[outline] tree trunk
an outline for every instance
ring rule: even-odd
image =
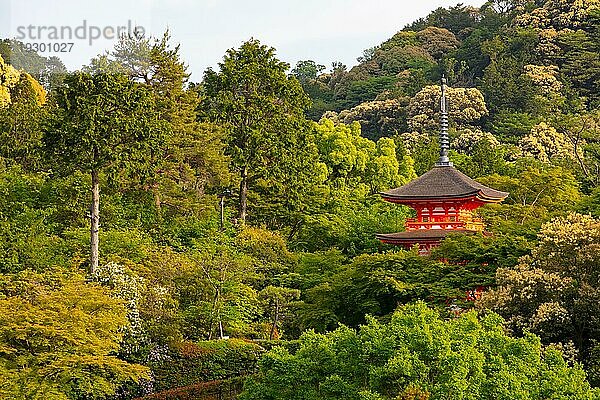
[[[224,229],[224,196],[222,196],[220,200],[220,230],[223,231]]]
[[[156,184],[152,191],[154,202],[155,207],[156,211],[157,219],[158,222],[162,222],[163,218],[162,217],[162,202],[159,190],[158,189],[158,185]]]
[[[220,297],[220,289],[215,287],[215,293],[213,299],[211,313],[209,325],[209,331],[208,340],[212,339],[213,332],[213,328],[215,319],[219,319],[220,321],[220,316],[219,318],[215,318],[216,311],[218,302]]]
[[[279,317],[279,303],[280,302],[276,301],[276,305],[275,309],[273,322],[270,334],[270,340],[274,340],[275,333],[277,328],[277,325]]]
[[[99,197],[100,193],[99,184],[99,174],[97,170],[92,170],[91,174],[92,180],[92,198],[90,218],[90,273],[94,274],[99,264]]]
[[[239,223],[243,225],[246,221],[247,211],[247,201],[248,171],[247,166],[244,166],[241,172],[241,179],[239,193]]]

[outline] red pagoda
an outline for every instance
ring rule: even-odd
[[[469,233],[484,232],[484,224],[482,220],[474,215],[474,210],[487,203],[499,203],[507,197],[508,193],[492,189],[475,181],[453,167],[448,157],[449,144],[448,127],[448,106],[446,98],[446,80],[442,79],[442,91],[440,111],[440,157],[434,168],[404,186],[381,193],[382,198],[389,202],[406,205],[416,210],[416,218],[407,219],[404,232],[385,234],[378,234],[377,238],[384,243],[399,245],[409,248],[417,244],[422,254],[428,253],[432,247],[436,246],[451,232]]]

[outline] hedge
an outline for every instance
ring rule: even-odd
[[[239,377],[220,381],[212,381],[199,383],[192,385],[166,390],[133,400],[232,400],[236,399],[238,394],[242,391],[245,377]]]
[[[251,342],[237,339],[227,339],[229,340],[206,341],[196,343],[190,342],[184,342],[172,347],[161,361],[149,363],[154,376],[154,390],[164,390],[172,388],[195,385],[201,382],[220,381],[252,374],[256,371],[258,361],[265,351],[263,347]]]

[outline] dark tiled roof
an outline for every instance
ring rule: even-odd
[[[472,196],[478,196],[483,202],[495,202],[500,201],[507,197],[508,193],[493,189],[479,183],[469,177],[451,166],[437,166],[418,178],[401,187],[381,193],[384,199],[389,200],[418,200],[442,198],[458,198]]]
[[[416,230],[410,230],[401,232],[386,234],[377,234],[376,237],[381,240],[386,241],[413,241],[421,239],[424,240],[440,240],[444,238],[449,234],[455,233],[470,234],[478,233],[475,231],[463,230],[455,229],[457,230],[437,229],[418,229]]]

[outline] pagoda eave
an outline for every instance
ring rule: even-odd
[[[384,201],[409,206],[415,210],[415,217],[406,219],[404,232],[375,235],[383,243],[408,247],[418,245],[420,254],[427,254],[451,233],[472,234],[485,234],[485,226],[483,220],[474,213],[476,209],[486,204],[501,203],[510,193],[494,189],[474,180],[455,168],[449,159],[448,106],[445,91],[447,81],[443,77],[441,86],[440,113],[440,156],[434,167],[419,177],[400,187],[379,193]]]
[[[401,232],[386,234],[377,234],[376,237],[383,243],[394,245],[402,245],[406,247],[411,247],[415,245],[424,245],[426,246],[437,245],[450,234],[454,233],[461,234],[477,234],[483,232],[461,229],[450,230],[444,229],[428,229],[426,230],[409,230]]]
[[[499,203],[503,201],[506,197],[490,197],[481,192],[475,192],[464,195],[431,197],[425,197],[391,196],[384,192],[380,193],[383,200],[396,204],[413,205],[438,203],[459,202],[477,202],[481,204],[490,204]]]

